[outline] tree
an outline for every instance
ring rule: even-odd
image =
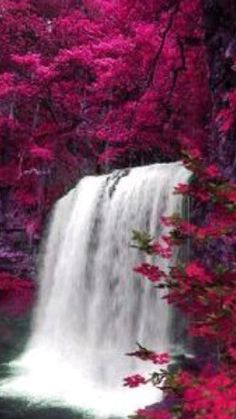
[[[175,370],[165,371],[160,374],[155,373],[151,379],[157,387],[163,381],[166,399],[162,405],[156,408],[140,410],[135,417],[142,418],[189,418],[209,418],[230,419],[236,415],[235,384],[236,371],[235,356],[236,341],[234,332],[235,316],[235,256],[236,228],[235,193],[236,189],[235,168],[235,94],[236,90],[235,63],[235,23],[236,11],[235,2],[216,0],[203,2],[203,25],[205,32],[204,39],[208,54],[209,72],[209,80],[213,104],[209,135],[206,148],[202,151],[198,148],[182,147],[185,165],[194,173],[190,185],[179,185],[177,192],[191,197],[191,217],[189,221],[174,216],[164,221],[173,227],[169,241],[173,246],[181,244],[187,240],[191,241],[191,260],[185,264],[178,264],[168,277],[163,276],[157,266],[141,266],[136,269],[159,287],[165,287],[169,290],[167,298],[169,302],[178,306],[189,318],[189,333],[198,339],[197,358],[192,364],[179,364]],[[138,385],[145,384],[147,378],[139,376]],[[202,351],[203,343],[209,348],[207,352]],[[155,246],[156,251],[160,254],[160,248]]]
[[[211,104],[207,80],[206,54],[201,26],[201,15],[198,1],[189,3],[185,0],[154,0],[147,2],[122,0],[110,2],[103,0],[82,1],[56,0],[49,3],[30,0],[6,0],[1,2],[0,39],[1,44],[0,85],[1,164],[0,171],[1,186],[10,190],[11,207],[18,207],[20,223],[27,235],[37,239],[46,213],[53,203],[73,185],[83,173],[101,171],[111,168],[150,162],[177,160],[180,156],[180,140],[191,137],[191,142],[205,144],[208,132],[208,120],[211,113]]]

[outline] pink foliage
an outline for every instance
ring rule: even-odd
[[[135,268],[134,267],[134,271],[145,276],[146,277],[152,282],[155,283],[160,281],[161,279],[166,277],[166,276],[165,272],[159,269],[159,267],[155,266],[153,266],[147,263],[143,263],[143,264]]]
[[[162,388],[167,398],[172,395],[175,401],[163,411],[168,417],[189,418],[219,418],[230,419],[236,415],[235,378],[236,342],[234,330],[236,310],[235,311],[236,295],[235,289],[236,261],[234,251],[227,247],[227,254],[219,257],[209,252],[209,245],[214,245],[219,240],[224,241],[227,246],[234,246],[236,238],[235,183],[231,180],[226,179],[219,169],[218,165],[204,162],[203,154],[197,149],[183,153],[187,156],[184,163],[194,172],[194,177],[189,186],[179,185],[176,192],[198,198],[201,190],[208,195],[208,204],[211,209],[204,219],[190,222],[178,215],[163,218],[164,225],[172,228],[170,235],[173,240],[169,243],[171,247],[182,244],[191,238],[193,244],[197,250],[201,250],[202,260],[196,257],[192,260],[184,263],[178,262],[176,266],[171,268],[170,273],[162,277],[162,287],[166,287],[169,292],[164,298],[169,302],[181,309],[189,321],[188,330],[190,336],[196,337],[208,345],[212,361],[208,364],[204,358],[200,359],[201,367],[198,371],[185,371],[181,365],[173,373],[167,369],[160,372],[154,372],[152,378],[146,381],[158,387],[163,384]],[[154,276],[159,269],[157,258],[157,265],[141,266],[138,270],[143,276],[155,283],[158,279]],[[136,356],[142,360],[150,360],[154,352],[140,346],[139,350],[130,355]],[[137,411],[137,418],[149,418],[149,409]],[[159,417],[159,410],[154,410],[154,417]],[[162,254],[157,252],[158,258]]]
[[[125,379],[124,377],[124,386],[127,386],[131,388],[134,388],[146,383],[146,380],[141,375],[137,374],[135,375],[126,377]]]
[[[142,2],[93,0],[87,1],[81,6],[72,1],[63,3],[55,0],[48,5],[44,1],[40,6],[34,1],[24,0],[19,2],[5,1],[1,8],[4,18],[1,22],[1,40],[4,47],[1,53],[5,63],[2,67],[0,81],[3,85],[0,90],[5,104],[10,103],[5,113],[18,123],[25,134],[25,142],[12,143],[20,155],[28,154],[29,142],[33,136],[35,143],[39,141],[38,135],[45,124],[53,126],[56,138],[48,137],[42,146],[46,148],[45,159],[55,140],[61,144],[58,157],[50,158],[51,162],[47,161],[49,176],[56,178],[61,169],[63,160],[68,164],[65,150],[68,145],[68,136],[76,151],[70,160],[71,170],[68,174],[68,186],[76,179],[83,152],[84,137],[87,142],[86,156],[99,164],[103,164],[112,161],[128,163],[132,155],[138,160],[142,153],[160,149],[168,157],[179,157],[179,140],[181,136],[191,136],[196,141],[204,141],[206,133],[205,115],[210,105],[206,76],[205,50],[202,41],[202,34],[197,25],[201,18],[198,2],[193,2],[191,8],[186,0],[181,2],[154,0],[147,3]],[[32,167],[38,168],[32,152]],[[196,24],[189,18],[195,12]],[[192,43],[187,44],[186,39],[195,39]],[[186,89],[187,84],[192,88]]]

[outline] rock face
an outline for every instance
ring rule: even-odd
[[[32,234],[27,234],[24,224],[25,214],[22,208],[17,203],[13,196],[11,188],[1,188],[0,209],[0,271],[7,272],[18,277],[26,277],[33,278],[35,275],[35,258],[37,251],[39,240],[39,235],[32,232]]]
[[[204,2],[204,19],[205,37],[204,41],[206,46],[208,58],[209,72],[209,84],[212,95],[212,115],[210,125],[210,133],[207,144],[206,160],[217,165],[222,173],[228,181],[236,181],[236,149],[235,145],[236,131],[235,119],[236,109],[236,36],[236,4],[234,0],[208,0]],[[231,256],[235,251],[235,239],[229,240],[223,236],[213,244],[209,245],[205,253],[210,266],[220,262],[227,267]],[[205,215],[201,214],[202,219],[209,216],[211,211],[210,205],[205,205]],[[200,213],[197,207],[195,213]]]
[[[236,3],[232,0],[206,0],[204,5],[205,42],[208,53],[210,84],[213,102],[212,128],[212,133],[208,141],[210,158],[218,162],[227,177],[235,178],[236,172],[235,123],[236,95],[236,17]]]

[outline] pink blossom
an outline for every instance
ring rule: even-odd
[[[143,384],[146,384],[146,379],[142,376],[139,374],[135,374],[137,375],[129,376],[124,378],[124,386],[129,386],[127,387],[133,388],[137,387]]]
[[[183,194],[184,195],[189,193],[190,189],[190,185],[186,184],[178,184],[175,188],[175,193]]]
[[[148,409],[139,409],[137,412],[138,417],[141,419],[171,419],[172,417],[170,413],[166,410],[160,409],[156,410]]]
[[[205,176],[209,177],[210,178],[214,178],[220,175],[220,173],[219,169],[216,165],[212,164],[208,166],[204,171]]]
[[[160,281],[160,279],[165,278],[166,276],[165,272],[164,272],[157,266],[153,266],[147,263],[143,263],[143,264],[135,268],[134,267],[134,271],[147,277],[150,281],[154,283]]]
[[[168,353],[164,353],[160,354],[156,353],[152,353],[150,356],[150,360],[155,364],[160,364],[158,365],[166,364],[170,362],[170,357]]]
[[[212,280],[211,276],[207,273],[205,267],[198,261],[194,261],[189,263],[188,263],[185,268],[185,273],[189,278],[193,278],[203,283],[211,282]]]
[[[163,258],[169,259],[170,258],[172,254],[172,250],[170,246],[162,246],[159,242],[155,242],[152,244],[152,248],[153,252]]]

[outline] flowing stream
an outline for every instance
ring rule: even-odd
[[[45,255],[41,269],[38,300],[33,320],[31,337],[22,356],[10,364],[14,375],[1,385],[1,394],[13,397],[26,397],[32,402],[63,404],[83,409],[98,418],[103,418],[112,416],[125,417],[140,407],[156,402],[160,396],[150,384],[136,389],[128,389],[121,384],[124,376],[155,370],[155,366],[124,355],[135,350],[135,343],[139,342],[145,346],[158,352],[171,351],[170,324],[170,310],[162,297],[163,292],[154,289],[151,283],[133,272],[133,267],[144,261],[152,262],[152,257],[143,254],[131,245],[132,230],[148,231],[154,238],[169,231],[160,224],[160,217],[182,212],[183,203],[182,196],[172,194],[175,185],[188,182],[189,172],[178,162],[116,171],[109,175],[86,177],[79,182],[78,186],[57,202],[54,210],[44,251]],[[176,256],[170,261],[159,261],[163,269],[168,270],[168,265],[175,263]]]

